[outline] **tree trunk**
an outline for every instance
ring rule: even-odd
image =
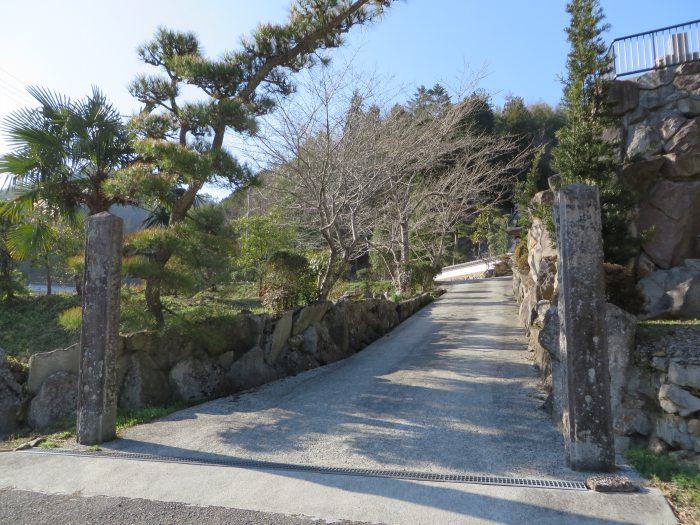
[[[52,277],[50,265],[48,261],[48,258],[45,258],[44,265],[45,263],[46,275],[46,295],[48,296],[52,295]]]
[[[456,231],[455,230],[454,237],[454,245],[453,250],[452,265],[456,265],[456,258],[458,246],[458,235]]]
[[[161,298],[161,283],[160,279],[147,279],[146,282],[145,293],[145,297],[148,309],[155,321],[158,328],[162,327],[164,323],[163,308]]]
[[[400,222],[401,248],[401,254],[397,275],[396,292],[401,295],[409,294],[411,290],[411,280],[410,255],[409,232],[408,220],[403,218]]]
[[[329,254],[329,259],[325,270],[318,287],[317,295],[318,300],[327,300],[337,277],[335,274],[334,270],[337,260],[337,253],[332,249]]]

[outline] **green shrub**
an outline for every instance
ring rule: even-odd
[[[412,263],[411,280],[411,285],[413,289],[419,288],[424,292],[433,288],[434,284],[434,278],[440,271],[427,262]]]
[[[528,261],[528,255],[529,255],[526,238],[521,238],[514,250],[513,256],[517,270],[521,273],[527,273],[530,269]]]
[[[302,304],[310,302],[313,298],[315,289],[313,274],[310,269],[308,260],[304,256],[284,251],[280,251],[273,254],[264,265],[263,270],[260,296],[262,304],[277,313],[281,312]]]
[[[58,323],[63,329],[70,333],[78,333],[80,332],[82,317],[82,310],[81,306],[76,306],[63,311],[58,315]]]

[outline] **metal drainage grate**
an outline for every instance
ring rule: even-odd
[[[268,470],[285,470],[309,472],[314,473],[377,477],[421,481],[464,483],[490,485],[515,486],[533,488],[573,490],[588,490],[582,481],[545,480],[475,475],[450,474],[396,470],[368,469],[318,466],[248,460],[234,458],[188,457],[167,456],[113,451],[88,451],[65,449],[31,449],[23,452],[37,454],[47,454],[116,459],[124,459],[142,461],[222,466]]]

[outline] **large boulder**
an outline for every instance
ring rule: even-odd
[[[660,318],[665,317],[691,319],[700,317],[700,269],[696,269],[696,264],[692,260],[683,266],[673,268],[669,270],[658,270],[639,280],[638,286],[645,299],[646,314],[647,318]]]
[[[300,351],[309,355],[319,362],[323,361],[322,360],[320,352],[319,335],[315,325],[307,328],[301,336],[301,344],[297,347]]]
[[[78,378],[76,374],[64,371],[58,371],[45,378],[38,393],[31,401],[27,417],[28,424],[33,428],[40,428],[45,427],[59,420],[76,414],[77,406]]]
[[[655,89],[644,89],[640,90],[640,97],[639,104],[640,106],[649,110],[658,110],[658,108],[665,108],[672,107],[677,101],[688,97],[688,93],[679,90],[674,86],[670,85],[666,85]]]
[[[677,385],[691,387],[689,388],[700,389],[700,365],[696,364],[689,364],[673,359],[668,363],[668,381]]]
[[[700,174],[700,151],[689,153],[669,153],[663,157],[665,161],[661,171],[662,175],[666,178],[676,180],[683,180],[692,178]]]
[[[664,148],[666,152],[684,154],[691,153],[700,149],[700,116],[688,121],[665,143]]]
[[[557,286],[557,256],[546,256],[541,259],[536,281],[535,290],[537,300],[540,301],[542,300],[551,301],[554,297]]]
[[[124,377],[121,383],[118,400],[119,406],[130,409],[140,408],[146,406],[155,406],[165,404],[170,397],[170,389],[167,377],[157,366],[148,354],[140,352],[129,355]]]
[[[329,311],[324,317],[321,325],[325,327],[326,332],[337,348],[340,355],[345,356],[351,354],[350,349],[348,323],[346,319],[346,312],[347,308],[350,303],[346,301],[342,301],[335,304],[334,308]]]
[[[661,121],[660,134],[662,140],[667,141],[673,137],[688,122],[686,118],[676,113],[672,113],[665,115]]]
[[[279,374],[275,369],[268,365],[265,359],[265,353],[261,347],[257,346],[247,352],[240,358],[232,364],[226,374],[226,378],[230,383],[233,391],[246,390],[269,382],[279,378]]]
[[[192,355],[196,349],[195,343],[185,336],[176,334],[163,334],[153,331],[140,331],[120,336],[123,349],[122,358],[125,372],[129,353],[147,353],[160,370],[169,370],[178,362]]]
[[[523,298],[520,305],[518,317],[521,325],[528,332],[536,314],[536,307],[538,302],[536,284],[529,274],[523,282]]]
[[[674,384],[663,384],[659,391],[659,401],[660,405],[665,412],[672,414],[679,414],[683,418],[700,411],[700,398],[696,397],[684,389]]]
[[[693,71],[692,66],[697,67],[697,62],[685,64],[679,68],[678,73],[674,81],[674,85],[679,89],[687,92],[694,96],[700,95],[700,74],[697,70]]]
[[[266,358],[269,365],[274,365],[280,354],[287,344],[287,340],[291,337],[293,325],[293,312],[289,311],[274,322],[272,330],[266,350]]]
[[[634,82],[642,89],[647,90],[653,90],[671,84],[673,81],[676,72],[673,69],[667,68],[665,69],[661,69],[630,79]]]
[[[606,332],[608,347],[610,375],[611,407],[613,414],[621,410],[623,400],[623,396],[628,379],[628,369],[634,351],[636,326],[637,320],[635,316],[612,304],[607,303],[605,320]]]
[[[535,282],[540,272],[540,265],[543,258],[556,256],[557,252],[551,240],[545,224],[538,218],[534,218],[530,229],[528,233],[528,262],[530,269],[530,275]]]
[[[348,332],[349,344],[352,351],[356,352],[362,349],[373,341],[379,336],[370,320],[372,315],[370,311],[371,305],[369,301],[357,301],[348,303],[345,309],[346,322],[348,327]],[[401,320],[411,316],[416,311],[417,307],[416,303],[410,300],[402,301],[402,303],[399,307],[399,316]]]
[[[375,299],[373,302],[372,311],[375,316],[374,321],[376,329],[382,335],[390,331],[399,324],[399,315],[397,305],[395,302],[382,299]],[[428,294],[422,294],[419,298],[422,307],[432,301],[432,297]]]
[[[680,448],[687,450],[693,450],[694,444],[692,439],[689,434],[686,420],[678,415],[665,414],[656,420],[656,436],[673,447]]]
[[[312,336],[315,340],[309,343],[308,349],[310,350],[311,346],[315,343],[317,349],[314,355],[318,355],[318,359],[321,364],[327,364],[344,359],[348,355],[342,349],[341,347],[334,342],[325,324],[319,324],[314,327],[317,336]]]
[[[10,434],[17,430],[19,424],[18,419],[22,404],[22,391],[21,386],[16,380],[12,373],[6,365],[6,359],[4,351],[0,348],[0,438]]]
[[[636,82],[630,81],[616,81],[611,84],[611,88],[608,96],[610,97],[611,109],[614,115],[619,116],[636,108],[639,103],[639,86]]]
[[[696,97],[691,97],[678,101],[678,110],[686,116],[689,117],[694,117],[700,115],[700,97],[694,96]]]
[[[265,315],[240,314],[232,318],[225,316],[209,318],[196,324],[192,333],[197,348],[203,350],[211,356],[218,356],[229,351],[234,351],[236,355],[241,356],[252,347],[260,344],[264,329],[266,319]]]
[[[644,160],[639,160],[625,164],[619,176],[631,187],[634,187],[639,194],[646,194],[655,182],[660,178],[662,170],[665,165],[665,159],[659,156]]]
[[[281,353],[275,365],[275,369],[279,372],[281,376],[293,376],[310,369],[319,367],[320,363],[313,355],[287,346]]]
[[[674,182],[667,180],[660,180],[652,189],[648,196],[640,205],[638,223],[639,231],[653,231],[651,238],[643,246],[644,250],[658,267],[667,268],[681,264],[685,258],[700,258],[700,244],[697,239],[700,223],[700,208],[697,204],[700,200],[700,181],[692,182]]]
[[[320,322],[326,313],[333,305],[333,303],[329,301],[323,301],[314,303],[302,308],[295,313],[293,319],[292,335],[297,335],[303,333],[309,327]]]
[[[169,372],[169,382],[173,397],[178,400],[189,401],[199,401],[213,398],[223,394],[224,381],[224,372],[217,362],[207,357],[191,357],[177,363]]]
[[[618,411],[613,414],[613,428],[616,435],[625,436],[637,435],[648,436],[652,431],[652,425],[648,411],[638,408],[634,408],[628,409],[622,406]]]
[[[551,366],[552,404],[552,420],[557,427],[561,428],[565,414],[568,413],[567,400],[568,385],[567,384],[567,366],[561,357],[559,342],[560,342],[560,321],[557,306],[551,306],[542,317],[542,327],[537,335],[539,344],[549,353]]]
[[[77,375],[79,370],[80,358],[80,344],[75,344],[67,348],[33,354],[29,360],[29,370],[27,384],[27,390],[30,394],[34,394],[38,393],[45,379],[49,376],[60,371],[69,372]]]
[[[653,126],[646,123],[642,123],[632,126],[628,129],[627,144],[627,148],[625,153],[626,159],[634,160],[637,159],[648,159],[662,152],[664,145],[658,130]]]
[[[547,332],[551,332],[552,327],[545,324],[545,318],[547,313],[551,308],[551,303],[545,299],[537,303],[536,310],[536,317],[530,329],[529,346],[529,350],[533,352],[533,356],[534,362],[540,373],[545,389],[550,389],[552,380],[551,359],[551,355],[549,351],[545,346],[541,344],[541,339],[548,342],[549,336]],[[558,340],[558,325],[556,329]]]

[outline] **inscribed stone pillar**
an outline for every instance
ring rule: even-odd
[[[559,284],[560,354],[566,373],[563,427],[569,465],[575,470],[608,471],[615,469],[614,438],[612,428],[609,363],[605,325],[606,307],[600,206],[597,187],[579,184],[573,184],[560,189],[555,200],[559,262],[558,280]]]
[[[85,266],[83,295],[77,429],[77,441],[82,444],[91,445],[111,440],[115,437],[116,425],[117,392],[116,357],[118,337],[121,270],[122,219],[104,212],[86,218]]]

